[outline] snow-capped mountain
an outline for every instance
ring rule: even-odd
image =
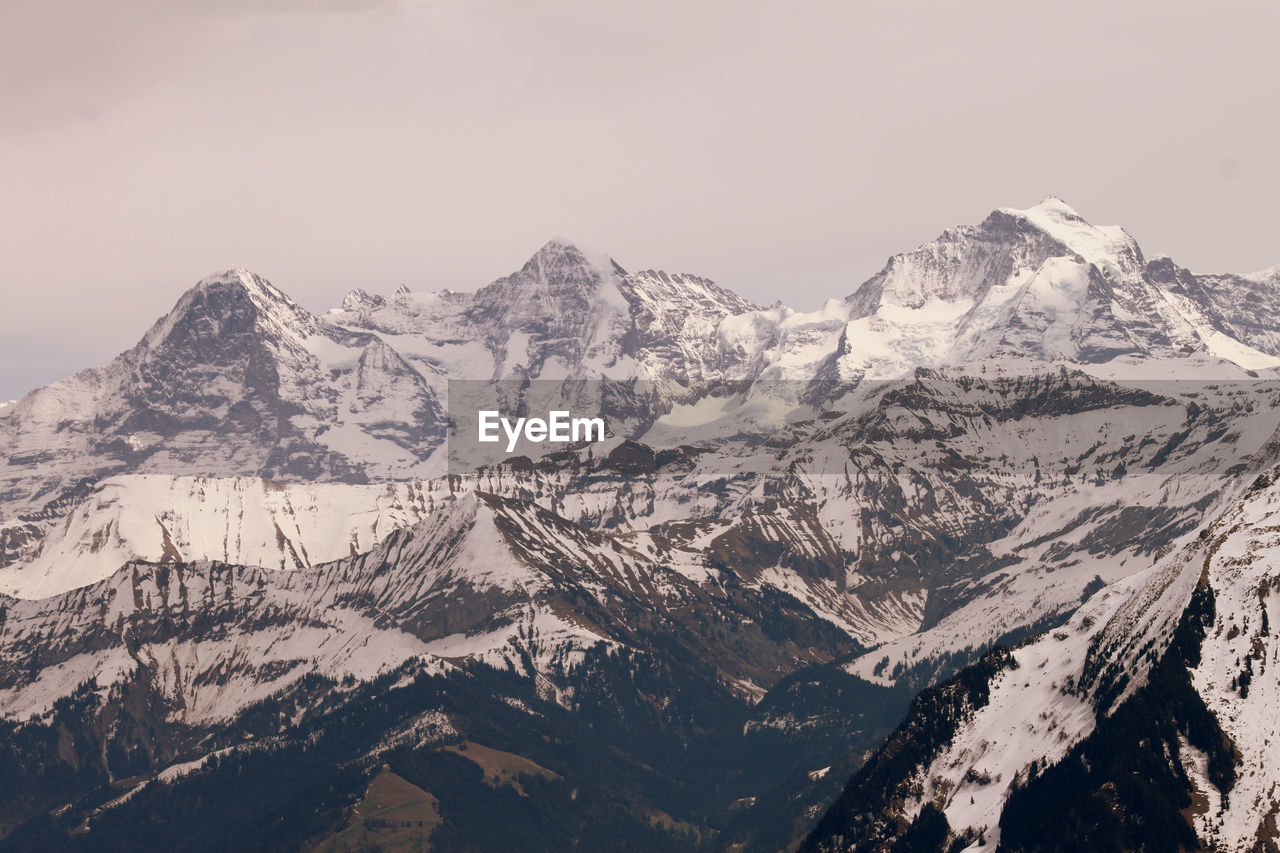
[[[596,458],[583,449],[529,471],[513,465],[421,482],[374,485],[290,484],[258,479],[127,475],[84,486],[79,500],[10,529],[14,552],[0,574],[3,591],[26,598],[55,594],[107,578],[128,560],[178,563],[209,559],[292,571],[370,549],[396,529],[414,524],[457,495],[483,491],[534,505],[598,532],[635,537],[651,557],[702,581],[729,576],[794,597],[861,644],[878,648],[849,664],[850,672],[871,681],[930,680],[943,662],[1075,607],[1090,586],[1128,575],[1197,522],[1220,482],[1227,481],[1275,429],[1280,386],[1271,382],[1199,384],[1156,383],[1146,390],[1074,374],[964,381],[927,377],[863,385],[817,418],[783,426],[764,445],[750,433],[706,446],[662,451],[629,441]]]
[[[1214,536],[1242,536],[1274,459],[1280,404],[1280,282],[1275,274],[1197,276],[1164,257],[1148,261],[1123,229],[1093,226],[1053,197],[1026,211],[1003,209],[889,261],[876,277],[811,313],[755,305],[696,275],[627,271],[611,258],[553,239],[515,273],[473,292],[350,293],[339,308],[313,315],[254,274],[237,270],[203,279],[126,354],[0,408],[0,714],[13,727],[9,760],[32,794],[0,806],[0,833],[44,847],[70,837],[110,838],[112,821],[187,795],[172,766],[213,785],[269,749],[323,752],[308,772],[337,786],[316,798],[339,815],[354,792],[329,771],[373,771],[390,755],[444,787],[441,751],[481,740],[528,759],[542,742],[575,795],[543,794],[581,822],[557,839],[579,844],[591,819],[576,794],[590,783],[636,805],[621,832],[645,848],[718,833],[726,845],[785,846],[807,832],[851,772],[859,773],[809,843],[826,848],[928,832],[948,840],[1019,839],[1005,805],[1089,742],[1177,648],[1211,715],[1254,713],[1217,701],[1232,646],[1201,645],[1216,669],[1200,678],[1185,638],[1205,619],[1199,562]],[[606,441],[446,470],[451,381],[464,378],[524,406],[548,386],[611,418]],[[1252,808],[1197,787],[1210,802],[1194,831],[1237,846]],[[1186,739],[1184,773],[1221,758],[1180,716]],[[1265,648],[1233,675],[1256,696]],[[907,726],[862,765],[921,687]]]
[[[881,377],[925,362],[970,369],[989,359],[1008,356],[1090,364],[1108,363],[1125,356],[1174,356],[1194,352],[1224,358],[1250,369],[1280,365],[1272,341],[1227,339],[1209,317],[1228,315],[1238,323],[1244,305],[1212,301],[1213,279],[1193,295],[1163,286],[1156,276],[1164,267],[1148,268],[1136,241],[1121,228],[1092,226],[1061,200],[1051,197],[1030,210],[998,209],[978,226],[956,228],[913,252],[891,258],[883,271],[846,299],[851,318],[838,361],[845,372],[866,370]]]
[[[1064,625],[1010,651],[1002,649],[945,684],[922,694],[890,743],[857,774],[805,847],[817,850],[888,850],[905,837],[917,838],[929,849],[971,849],[986,843],[1010,850],[1089,848],[1255,850],[1274,843],[1280,800],[1277,766],[1276,681],[1266,670],[1278,660],[1270,627],[1276,615],[1276,520],[1280,502],[1279,444],[1272,442],[1186,543],[1153,566],[1098,591]]]
[[[367,481],[371,471],[391,479],[411,470],[436,448],[444,433],[443,411],[418,373],[374,335],[323,324],[259,277],[242,270],[204,278],[130,350],[105,367],[88,370],[35,392],[3,411],[0,433],[8,454],[0,491],[6,514],[36,506],[83,478],[113,473],[142,473],[275,476],[295,480]]]
[[[138,473],[262,476],[295,481],[374,481],[418,479],[441,474],[447,379],[672,379],[683,383],[728,380],[894,378],[922,366],[966,370],[1013,358],[1134,375],[1136,359],[1180,358],[1185,369],[1222,377],[1280,365],[1280,351],[1267,332],[1276,316],[1275,297],[1247,299],[1240,290],[1274,292],[1265,277],[1195,276],[1163,259],[1147,266],[1136,243],[1119,228],[1093,228],[1062,202],[1052,198],[1027,211],[998,210],[977,226],[955,228],[916,250],[893,258],[880,273],[846,297],[811,313],[756,306],[701,278],[652,272],[628,274],[614,261],[556,239],[539,250],[521,270],[473,293],[399,293],[388,299],[353,291],[340,308],[316,317],[251,272],[231,271],[201,281],[129,351],[105,367],[88,370],[0,409],[0,441],[7,451],[0,487],[6,520],[39,507],[85,477]]]

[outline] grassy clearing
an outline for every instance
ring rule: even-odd
[[[467,741],[460,745],[444,747],[444,750],[453,752],[472,761],[481,767],[484,772],[486,782],[494,787],[504,784],[511,784],[523,797],[525,793],[517,778],[523,775],[538,776],[548,779],[560,778],[557,774],[524,757]]]
[[[354,853],[375,849],[389,853],[416,853],[430,849],[429,839],[432,831],[441,821],[436,798],[384,767],[371,782],[364,798],[356,807],[349,827],[313,848],[318,853]]]

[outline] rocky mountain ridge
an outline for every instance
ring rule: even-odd
[[[1122,229],[1092,227],[1057,198],[1026,211],[1002,210],[891,260],[875,278],[813,313],[759,307],[698,276],[626,271],[614,261],[556,239],[514,273],[472,293],[351,293],[340,308],[315,316],[248,271],[220,273],[199,283],[127,353],[0,410],[0,709],[11,738],[1,757],[34,793],[0,807],[0,832],[56,846],[136,810],[201,794],[166,769],[202,763],[192,779],[219,786],[269,743],[286,752],[328,743],[307,773],[331,782],[325,814],[345,814],[340,772],[372,773],[387,756],[425,787],[461,784],[438,751],[475,738],[554,763],[528,739],[560,738],[562,777],[601,785],[627,803],[624,835],[639,844],[785,846],[807,832],[921,688],[911,721],[933,713],[928,741],[911,740],[909,769],[872,756],[846,794],[876,825],[844,825],[838,803],[810,843],[836,848],[865,830],[888,845],[927,829],[952,844],[1001,837],[1004,802],[1091,735],[1090,720],[1131,700],[1142,678],[1121,684],[1113,672],[1141,672],[1178,631],[1197,584],[1184,569],[1207,531],[1268,465],[1280,407],[1280,350],[1267,325],[1280,288],[1275,276],[1196,276],[1163,258],[1149,260]],[[446,470],[451,379],[507,395],[514,411],[550,385],[611,416],[606,442]],[[993,728],[1029,709],[1048,715],[999,750]],[[391,694],[430,697],[431,724],[386,708]],[[584,744],[607,733],[633,751],[573,752],[575,718]],[[342,734],[356,708],[371,720],[358,747]],[[1223,806],[1196,833],[1244,825]],[[558,789],[545,793],[564,815],[586,807]],[[468,825],[466,805],[454,804],[442,832]],[[866,792],[869,778],[898,792],[883,802]],[[584,839],[585,821],[559,840]],[[1034,680],[1002,676],[1035,667]]]
[[[6,450],[0,488],[6,520],[37,508],[86,477],[133,473],[265,476],[283,480],[356,482],[419,479],[442,473],[448,379],[552,379],[672,380],[679,383],[772,379],[851,381],[900,377],[921,366],[966,370],[978,365],[1024,372],[1055,363],[1113,375],[1132,374],[1152,359],[1178,358],[1181,375],[1231,376],[1280,365],[1280,349],[1266,329],[1275,300],[1231,297],[1242,281],[1259,293],[1275,293],[1275,279],[1193,275],[1163,258],[1147,265],[1135,241],[1119,229],[1093,227],[1056,198],[1027,211],[998,210],[979,225],[956,228],[914,251],[898,256],[848,297],[809,314],[778,306],[764,310],[698,277],[646,272],[628,275],[612,260],[555,240],[546,245],[519,271],[473,293],[399,293],[388,299],[355,292],[329,314],[314,316],[259,277],[242,269],[212,276],[199,283],[129,351],[111,363],[39,390],[0,410],[0,443]]]
[[[1266,849],[1275,839],[1274,817],[1280,810],[1274,760],[1275,679],[1266,672],[1276,660],[1270,626],[1275,616],[1275,522],[1278,444],[1273,440],[1187,542],[1148,569],[1094,594],[1067,623],[1013,650],[1001,649],[949,682],[922,695],[888,745],[859,772],[804,846],[814,850],[889,850],[910,838],[923,849],[976,849],[988,843],[1008,850],[1155,849],[1168,846],[1229,851]]]

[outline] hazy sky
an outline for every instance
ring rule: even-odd
[[[1061,196],[1093,222],[1124,225],[1150,253],[1164,251],[1197,271],[1248,271],[1280,263],[1280,63],[1275,59],[1280,5],[1272,2],[742,2],[631,2],[292,0],[41,0],[0,7],[0,401],[127,349],[196,280],[217,269],[249,266],[311,309],[324,310],[355,286],[389,294],[395,287],[473,289],[514,269],[554,234],[609,252],[625,267],[697,272],[766,304],[780,298],[802,309],[850,292],[893,255],[1001,206],[1030,206],[1049,193]]]

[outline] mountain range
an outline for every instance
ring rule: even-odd
[[[0,802],[0,849],[398,849],[432,848],[762,849],[1271,849],[1280,808],[1269,695],[1272,508],[1280,487],[1280,268],[1251,275],[1202,275],[1144,253],[1122,228],[1092,226],[1059,198],[1026,210],[1002,209],[889,261],[872,279],[811,313],[756,305],[699,276],[626,269],[565,239],[548,242],[517,272],[473,292],[350,293],[333,311],[313,315],[256,274],[240,269],[203,278],[128,353],[0,407],[0,763],[14,787]],[[611,424],[606,441],[558,447],[545,455],[457,461],[464,386],[524,412],[548,393]]]

